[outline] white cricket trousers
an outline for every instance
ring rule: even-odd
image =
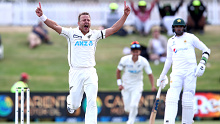
[[[75,110],[81,106],[81,102],[83,97],[84,92],[85,92],[87,100],[87,104],[85,118],[85,124],[97,124],[97,103],[96,103],[98,88],[98,77],[96,71],[97,70],[93,67],[89,67],[91,68],[73,68],[69,70],[69,83],[70,93],[71,103],[74,110]]]
[[[175,120],[177,113],[178,109],[178,105],[179,97],[182,89],[183,87],[182,106],[182,120],[183,124],[191,124],[193,121],[193,114],[194,116],[193,109],[193,98],[195,94],[196,85],[196,81],[195,72],[196,67],[194,68],[190,68],[186,70],[173,70],[170,76],[170,87],[167,92],[166,97],[166,104],[165,111],[164,124],[175,124]],[[187,119],[188,123],[183,122]]]
[[[152,23],[150,19],[149,21],[149,19],[144,22],[142,22],[137,16],[135,19],[135,25],[136,29],[140,32],[142,32],[142,29],[144,29],[144,33],[149,34],[152,26],[154,25]]]
[[[129,116],[128,119],[127,124],[134,124],[136,117],[138,113],[138,107],[140,99],[142,95],[142,90],[138,90],[141,88],[133,88],[131,89],[123,89],[121,92],[124,104],[124,110],[127,112],[129,112]]]

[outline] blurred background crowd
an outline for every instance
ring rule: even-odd
[[[142,55],[149,60],[155,62],[156,65],[159,62],[164,62],[166,58],[166,45],[167,39],[164,35],[169,37],[173,35],[172,27],[172,23],[175,18],[179,17],[185,20],[187,27],[187,32],[192,33],[197,32],[201,34],[205,33],[204,29],[206,24],[215,25],[220,25],[220,4],[219,0],[127,0],[127,4],[131,7],[132,11],[124,25],[115,35],[124,36],[135,33],[141,36],[152,36],[153,38],[149,40],[148,46],[142,45]],[[61,0],[63,1],[55,0],[0,0],[0,18],[5,18],[0,20],[0,25],[5,26],[33,26],[32,30],[27,38],[30,50],[38,46],[43,43],[50,45],[52,44],[47,30],[35,14],[35,9],[39,2],[41,2],[44,9],[44,13],[50,18],[55,21],[60,25],[70,27],[68,26],[77,27],[77,19],[73,19],[78,16],[78,14],[85,11],[90,12],[91,17],[93,20],[92,22],[93,28],[102,29],[110,27],[120,18],[123,13],[123,3],[119,0]],[[131,51],[124,49],[124,54],[129,54]],[[0,53],[3,54],[3,47],[0,48]]]
[[[108,13],[111,11],[109,8],[110,3],[116,3],[117,7],[116,11],[121,15],[123,12],[123,3],[119,0],[63,0],[61,1],[57,0],[0,0],[0,5],[1,13],[5,14],[0,14],[1,18],[4,17],[4,19],[0,21],[0,25],[22,25],[24,26],[29,25],[33,25],[37,24],[38,20],[34,12],[35,9],[39,1],[43,2],[42,3],[42,7],[45,8],[45,13],[49,17],[57,21],[61,25],[71,26],[75,26],[78,24],[74,18],[80,13],[84,11],[90,11],[92,17],[94,21],[92,23],[93,25],[98,26],[106,24],[107,22]],[[219,6],[219,0],[201,0],[193,3],[194,0],[146,0],[141,2],[138,0],[127,0],[128,5],[132,6],[132,12],[125,24],[126,25],[134,25],[136,20],[135,21],[135,16],[140,7],[142,11],[146,11],[150,13],[149,17],[143,17],[142,21],[145,19],[150,21],[153,25],[161,24],[163,18],[168,15],[173,16],[179,16],[186,20],[187,20],[188,15],[192,14],[191,10],[192,11],[197,11],[196,13],[203,11],[207,12],[205,13],[206,21],[212,24],[220,24],[219,20],[220,16],[218,14],[220,10],[218,6]],[[199,7],[203,6],[204,8]],[[198,6],[198,10],[196,6]]]

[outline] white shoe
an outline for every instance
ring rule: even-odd
[[[70,108],[67,103],[67,109],[70,114],[73,114],[75,110]],[[69,105],[70,105],[70,104],[69,103]]]
[[[125,123],[128,124],[132,124],[129,120]]]
[[[67,97],[66,103],[67,102],[67,109],[70,114],[73,114],[75,110],[73,109],[72,108],[71,103],[67,101],[70,101],[69,100],[69,94]]]

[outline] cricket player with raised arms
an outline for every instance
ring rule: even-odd
[[[130,13],[130,9],[128,5],[126,5],[126,1],[124,1],[124,13],[120,19],[111,27],[103,30],[90,30],[91,22],[91,18],[89,12],[84,12],[78,15],[78,27],[74,28],[68,28],[62,27],[52,20],[46,17],[43,13],[40,2],[35,12],[40,19],[49,27],[51,28],[59,34],[67,38],[68,44],[68,62],[70,67],[69,74],[69,94],[67,97],[67,109],[69,113],[74,113],[74,111],[80,107],[84,92],[85,92],[87,100],[87,105],[85,117],[85,124],[97,124],[97,105],[96,101],[98,89],[98,77],[96,71],[94,67],[96,65],[95,58],[95,54],[97,43],[100,39],[103,39],[115,33],[122,27]]]
[[[162,85],[162,89],[167,85],[160,81],[164,80],[165,76],[172,65],[172,71],[170,75],[170,87],[167,92],[166,97],[165,107],[164,124],[175,124],[175,120],[177,113],[179,96],[183,88],[182,101],[182,124],[192,124],[194,115],[193,104],[196,87],[196,83],[197,77],[202,76],[205,70],[206,64],[210,54],[210,49],[201,41],[193,34],[185,32],[186,30],[186,24],[182,18],[176,18],[173,22],[172,27],[175,35],[168,40],[167,49],[167,58],[165,62],[163,70],[157,82],[158,87]],[[196,48],[202,51],[202,57],[198,65],[197,65],[195,52],[195,48]]]

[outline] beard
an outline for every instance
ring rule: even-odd
[[[178,35],[180,35],[178,36],[183,35],[183,31],[177,31],[175,32],[177,36]]]

